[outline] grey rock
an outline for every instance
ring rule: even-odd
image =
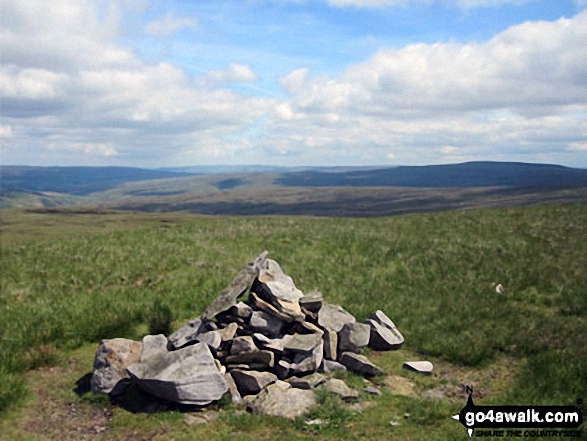
[[[239,297],[245,294],[251,287],[261,267],[263,265],[269,252],[265,251],[255,259],[247,264],[237,275],[231,282],[209,306],[202,315],[203,320],[210,320],[220,313],[226,311],[236,304]]]
[[[380,389],[374,386],[369,386],[364,388],[364,391],[369,394],[374,395],[381,395],[381,393]]]
[[[287,383],[279,381],[269,386],[264,390],[253,400],[248,403],[249,409],[254,413],[283,417],[292,420],[306,412],[318,404],[313,391],[293,388]]]
[[[391,319],[384,313],[380,310],[376,311],[367,318],[377,323],[386,328],[393,334],[393,339],[388,333],[384,334],[386,340],[392,344],[393,348],[391,349],[397,349],[404,343],[404,338]],[[378,341],[374,344],[381,343],[381,346],[385,347],[386,343]],[[380,340],[377,337],[376,335],[376,340]]]
[[[403,368],[417,372],[426,375],[431,375],[433,371],[433,364],[428,361],[414,361],[410,362],[406,362],[403,364]]]
[[[139,361],[142,353],[142,343],[124,338],[113,338],[115,339],[102,340],[99,345],[96,352],[94,362],[94,370],[91,382],[91,388],[94,393],[111,393],[114,395],[122,392],[129,378],[127,371],[128,366]]]
[[[196,341],[197,337],[200,333],[206,332],[207,330],[204,323],[199,319],[193,319],[181,328],[169,336],[168,340],[173,349],[178,349]]]
[[[231,355],[235,355],[243,353],[251,352],[255,352],[259,350],[256,346],[251,336],[241,336],[233,339],[231,344],[230,353]]]
[[[231,373],[226,373],[224,376],[225,381],[227,385],[229,391],[231,395],[232,402],[235,404],[239,404],[243,401],[240,393],[233,378]]]
[[[208,346],[204,343],[199,342],[194,345],[171,352],[157,354],[144,362],[136,363],[126,369],[140,388],[151,395],[177,403],[195,405],[205,405],[221,398],[228,389],[225,381],[217,366]]]
[[[322,293],[316,290],[314,290],[305,294],[299,301],[300,306],[310,311],[314,312],[318,312],[322,306],[324,300]]]
[[[336,332],[325,328],[323,335],[324,347],[324,357],[329,360],[336,360],[337,356],[338,337]]]
[[[258,342],[261,347],[276,353],[280,354],[284,352],[285,347],[288,343],[293,337],[292,335],[286,335],[280,338],[276,338],[270,339],[262,334],[256,333],[252,335],[257,342]]]
[[[140,358],[140,362],[144,361],[153,356],[161,352],[167,352],[167,347],[168,341],[166,337],[162,334],[156,335],[148,335],[142,338],[142,352]]]
[[[196,336],[196,341],[200,342],[205,343],[212,349],[216,350],[220,347],[222,340],[222,333],[219,331],[210,331],[201,333]]]
[[[269,372],[245,371],[235,370],[230,372],[236,384],[241,395],[256,395],[267,386],[277,381],[277,376]]]
[[[322,328],[331,330],[338,332],[342,329],[345,324],[356,322],[356,318],[341,307],[342,306],[325,303],[318,313],[318,323]]]
[[[254,352],[243,352],[236,355],[227,356],[225,360],[226,364],[249,364],[253,363],[257,365],[261,365],[267,368],[273,367],[275,357],[273,352],[264,350],[258,350]]]
[[[304,374],[310,372],[315,372],[321,364],[323,360],[323,343],[320,338],[318,345],[310,353],[306,352],[301,352],[295,353],[294,357],[293,362],[290,367],[293,373],[298,374]]]
[[[338,371],[346,371],[347,369],[345,366],[335,361],[324,359],[321,368],[325,373],[328,373]]]
[[[403,344],[404,340],[400,333],[395,333],[387,327],[371,319],[367,319],[365,323],[370,326],[370,334],[369,347],[376,350],[383,351],[399,349]]]
[[[346,323],[338,333],[338,352],[349,352],[360,353],[364,347],[369,344],[371,327],[366,324],[356,322],[352,323]]]
[[[254,292],[251,292],[250,298],[254,305],[261,310],[266,312],[285,322],[290,323],[296,320],[304,319],[300,308],[295,308],[294,304],[290,305],[284,302],[278,302],[278,307],[275,306],[258,297]]]
[[[312,352],[316,347],[322,343],[322,338],[320,334],[293,334],[287,341],[284,347],[284,351],[299,352]]]
[[[345,352],[340,355],[339,362],[350,370],[363,375],[368,376],[372,376],[382,374],[383,372],[381,369],[369,361],[365,356],[357,354],[350,352]]]
[[[252,315],[250,321],[250,327],[255,331],[257,331],[266,335],[279,335],[284,325],[283,321],[263,311],[255,311]]]
[[[300,378],[296,377],[292,377],[286,381],[293,387],[297,388],[309,390],[309,389],[313,389],[327,381],[327,379],[324,375],[317,373],[313,373],[315,374],[308,375]]]
[[[270,303],[275,304],[275,300],[281,300],[287,302],[297,303],[303,297],[303,293],[296,287],[292,279],[284,273],[278,263],[271,259],[267,259],[259,267],[258,277],[253,285],[252,290],[256,293],[263,299]]]
[[[304,320],[300,320],[295,323],[292,329],[294,329],[295,333],[306,334],[318,334],[323,335],[324,331],[320,328],[312,323]]]
[[[324,388],[326,390],[339,396],[344,400],[358,398],[359,394],[358,391],[347,386],[343,380],[331,378],[321,385],[320,388]]]
[[[261,371],[266,370],[270,367],[267,364],[263,363],[250,362],[246,364],[228,364],[227,366],[227,370],[230,371],[236,370],[249,371],[254,371],[252,370]]]

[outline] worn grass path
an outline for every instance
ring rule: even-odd
[[[176,214],[155,215],[130,213],[82,214],[37,214],[11,210],[0,212],[1,265],[0,328],[0,439],[10,439],[191,439],[202,436],[212,439],[308,439],[318,436],[325,439],[445,439],[463,436],[462,427],[448,417],[464,404],[458,385],[473,382],[482,393],[481,403],[516,404],[570,404],[587,393],[587,206],[537,207],[510,209],[490,209],[369,219],[345,219],[294,217],[211,217]],[[388,388],[381,397],[361,396],[361,401],[376,404],[356,413],[325,396],[325,404],[311,415],[328,421],[322,428],[310,428],[302,423],[240,415],[229,405],[221,415],[222,424],[203,427],[186,427],[180,413],[134,414],[90,394],[74,394],[75,381],[89,371],[98,340],[120,336],[139,338],[146,333],[147,311],[157,299],[171,307],[178,327],[185,320],[200,313],[246,261],[266,248],[304,292],[318,287],[329,301],[341,304],[361,320],[376,309],[382,309],[392,318],[407,340],[402,351],[369,355],[389,373],[414,382],[414,396],[394,396]],[[438,366],[434,376],[424,379],[401,369],[401,363],[409,358],[431,359]],[[423,399],[420,393],[440,387],[447,392],[447,400]],[[496,294],[494,287],[499,282],[507,289],[504,294]],[[350,375],[348,380],[361,387],[362,379]],[[389,425],[397,417],[400,426]]]

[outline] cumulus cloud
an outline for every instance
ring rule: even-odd
[[[169,35],[186,28],[197,29],[198,27],[198,21],[193,18],[185,17],[174,17],[170,11],[165,17],[153,21],[147,24],[144,28],[144,32],[150,35],[160,37]]]
[[[303,70],[294,71],[282,79],[282,87],[291,94],[290,100],[276,108],[272,122],[275,131],[283,135],[273,140],[290,151],[296,151],[303,157],[311,148],[326,155],[330,151],[346,151],[350,157],[359,152],[373,158],[384,158],[391,146],[398,162],[420,163],[423,152],[432,162],[436,159],[428,153],[435,150],[441,156],[458,152],[461,158],[487,157],[509,159],[565,151],[570,141],[575,149],[584,144],[587,104],[587,47],[582,42],[587,40],[587,11],[570,18],[564,18],[551,22],[529,22],[510,28],[484,43],[459,44],[455,43],[415,44],[398,50],[382,49],[365,62],[350,66],[338,77],[310,76]],[[299,133],[312,133],[301,138]],[[302,114],[305,118],[291,118]]]
[[[39,157],[54,163],[84,162],[86,157],[116,158],[127,163],[159,165],[161,160],[175,157],[180,160],[185,152],[206,156],[206,149],[223,149],[229,142],[222,136],[243,130],[272,109],[276,102],[216,87],[201,87],[180,68],[170,63],[148,63],[140,59],[132,50],[115,43],[115,32],[103,33],[109,25],[101,18],[95,2],[83,0],[63,0],[33,4],[25,0],[6,0],[3,5],[6,25],[0,33],[0,43],[3,48],[3,61],[0,71],[0,98],[3,102],[2,119],[20,136],[13,136],[7,149],[12,162],[17,162],[19,158]],[[248,66],[232,64],[227,72],[210,74],[220,81],[250,81],[257,78]],[[156,32],[169,31],[177,24],[177,20],[167,20],[167,27],[153,25],[150,29]]]

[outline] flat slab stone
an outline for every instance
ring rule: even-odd
[[[318,324],[323,328],[339,332],[345,324],[356,322],[356,318],[341,307],[342,306],[325,303],[318,313]]]
[[[338,333],[338,352],[349,352],[360,353],[363,349],[363,348],[369,344],[371,328],[369,325],[356,322],[351,323],[346,323]]]
[[[218,314],[227,310],[236,304],[239,297],[243,295],[249,290],[266,259],[269,252],[265,251],[256,258],[245,266],[235,277],[230,283],[210,305],[206,309],[202,315],[202,319],[207,320],[211,320]]]
[[[323,359],[323,343],[321,337],[317,346],[310,352],[296,352],[293,361],[290,365],[291,371],[296,374],[304,374],[310,372],[315,372],[322,363]]]
[[[306,412],[318,404],[316,398],[314,391],[295,388],[292,388],[290,384],[280,381],[269,386],[258,395],[255,399],[251,400],[248,404],[249,409],[254,413],[283,417],[292,420]]]
[[[204,343],[199,342],[194,345],[170,352],[157,354],[143,362],[130,365],[127,369],[133,379],[141,389],[150,394],[176,403],[194,405],[205,405],[218,400],[227,392],[228,388],[223,376],[219,370],[208,346]]]
[[[393,346],[393,349],[398,349],[404,342],[404,338],[393,322],[385,313],[380,310],[377,310],[367,318],[379,324],[383,327],[388,329],[393,334],[393,338],[389,333],[382,333],[378,328],[381,338],[375,334],[375,340],[374,344],[383,347],[390,345]],[[371,324],[370,324],[373,328],[377,328]],[[382,339],[388,342],[381,341]],[[385,348],[380,350],[386,350]]]
[[[290,308],[282,308],[282,303],[279,303],[280,307],[277,307],[269,303],[262,299],[253,292],[251,292],[250,298],[254,305],[261,310],[266,312],[285,322],[290,323],[296,320],[302,319],[304,317],[298,304],[299,311],[292,307]],[[283,302],[284,306],[288,303]]]
[[[287,339],[284,349],[285,351],[300,352],[304,352],[308,353],[313,351],[322,341],[322,336],[319,334],[295,334]]]
[[[238,390],[242,396],[251,395],[256,395],[269,385],[277,381],[277,377],[275,374],[268,372],[246,371],[234,370],[230,372],[238,388]]]
[[[130,379],[127,370],[128,366],[139,361],[143,348],[142,342],[121,338],[101,340],[96,352],[94,362],[94,370],[91,382],[91,388],[94,393],[111,393],[116,394],[122,391],[125,385],[124,380]]]
[[[395,350],[400,349],[404,342],[404,337],[398,332],[400,331],[395,332],[391,329],[371,319],[367,319],[365,323],[370,326],[370,332],[369,347],[376,350],[381,351]]]
[[[244,352],[226,357],[225,362],[227,364],[249,364],[253,363],[258,365],[262,365],[266,367],[274,367],[274,353],[270,351],[264,350],[258,350],[254,352]]]
[[[433,364],[428,361],[413,361],[409,362],[406,362],[403,364],[403,368],[417,372],[426,375],[431,375],[433,371]]]
[[[340,355],[339,362],[350,370],[363,375],[369,376],[373,376],[378,375],[384,373],[381,369],[368,360],[365,356],[357,354],[350,352],[345,352]]]

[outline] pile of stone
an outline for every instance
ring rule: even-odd
[[[230,393],[234,403],[246,402],[250,411],[294,418],[316,404],[314,389],[323,387],[345,398],[357,397],[357,393],[341,381],[330,377],[328,373],[348,369],[365,376],[374,376],[382,373],[381,369],[369,361],[361,352],[367,346],[375,350],[392,350],[400,348],[405,340],[392,321],[381,311],[376,311],[362,324],[340,306],[326,303],[321,293],[315,291],[303,294],[275,261],[268,259],[265,251],[253,261],[247,264],[204,312],[171,335],[147,335],[141,342],[118,338],[101,341],[96,354],[91,387],[94,392],[120,394],[131,381],[150,395],[179,404],[205,406],[220,399],[225,393]]]

